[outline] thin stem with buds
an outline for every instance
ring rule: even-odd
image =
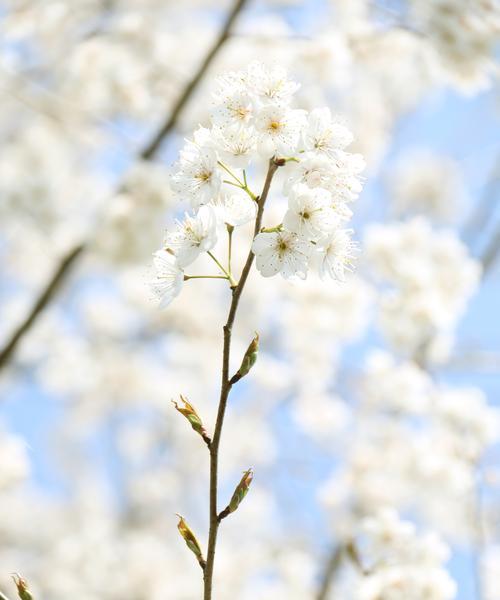
[[[226,323],[223,328],[223,353],[221,387],[219,403],[214,431],[210,448],[210,490],[209,494],[210,514],[209,536],[206,563],[204,571],[204,600],[212,600],[213,576],[216,546],[220,522],[217,506],[219,449],[227,402],[232,386],[229,370],[232,330],[241,296],[254,260],[254,254],[250,249],[238,283],[232,290],[232,298]],[[283,161],[271,159],[261,195],[257,199],[258,207],[254,229],[254,237],[260,232],[265,203],[267,199],[274,174]]]

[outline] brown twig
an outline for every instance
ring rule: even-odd
[[[206,564],[204,572],[204,600],[212,600],[213,575],[217,537],[220,523],[217,506],[219,446],[228,398],[232,387],[229,374],[229,367],[232,330],[241,296],[254,260],[254,254],[250,249],[238,283],[232,290],[232,299],[226,323],[223,328],[223,355],[221,389],[215,427],[210,450],[210,514],[209,537]],[[284,162],[271,159],[261,196],[258,199],[258,207],[254,230],[254,238],[259,232],[261,227],[264,208],[274,174],[278,168]]]
[[[169,112],[169,116],[154,134],[151,139],[138,154],[138,158],[144,160],[152,160],[157,154],[164,140],[173,130],[182,112],[208,69],[229,37],[233,24],[243,9],[248,0],[236,0],[231,10],[224,21],[217,37],[196,72],[187,84],[173,107]],[[88,243],[80,243],[72,248],[63,256],[50,278],[33,303],[29,311],[22,322],[16,329],[0,351],[0,370],[8,364],[21,340],[29,331],[45,308],[55,297],[63,281],[87,248]]]

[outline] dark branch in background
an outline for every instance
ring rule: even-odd
[[[482,254],[479,258],[483,266],[483,277],[485,277],[488,272],[494,265],[497,259],[500,252],[500,225],[499,223],[496,229],[490,239],[489,243],[486,247]]]
[[[495,201],[495,195],[500,184],[500,157],[498,157],[493,167],[480,198],[472,213],[464,225],[462,231],[462,237],[473,242],[473,236],[480,234],[483,229],[487,224],[491,211],[494,207]]]
[[[327,600],[329,594],[342,561],[342,547],[339,545],[333,547],[327,560],[321,580],[319,590],[314,600]]]
[[[56,270],[40,294],[36,299],[30,311],[25,319],[14,332],[0,353],[0,369],[7,364],[22,337],[27,333],[34,323],[38,316],[57,293],[73,264],[84,250],[84,245],[81,244],[74,247],[64,256]]]
[[[151,139],[137,155],[137,159],[152,160],[156,156],[165,138],[173,131],[182,112],[208,69],[229,37],[233,24],[243,9],[248,0],[236,0],[231,10],[227,15],[223,23],[219,34],[194,75],[188,83],[174,105],[165,121],[154,134]],[[21,340],[29,331],[45,308],[56,296],[64,280],[87,248],[89,242],[82,242],[70,249],[61,259],[51,277],[39,294],[28,313],[22,322],[15,330],[0,352],[0,370],[8,364]]]
[[[140,158],[147,160],[151,158],[156,154],[164,139],[172,130],[185,106],[221,48],[228,38],[233,24],[248,0],[237,0],[227,17],[216,41],[207,54],[193,77],[186,86],[183,92],[175,104],[168,119],[153,137],[140,154]]]

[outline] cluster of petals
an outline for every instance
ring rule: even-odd
[[[289,203],[281,223],[256,235],[252,246],[258,270],[265,278],[281,273],[284,278],[305,278],[311,266],[323,277],[342,280],[351,267],[356,245],[351,239],[352,230],[346,226],[352,215],[349,205],[359,195],[362,186],[359,175],[365,165],[361,156],[347,152],[345,148],[352,140],[352,135],[342,120],[333,116],[328,108],[315,109],[310,112],[292,107],[292,99],[299,85],[288,78],[286,71],[279,66],[267,67],[259,63],[252,63],[245,70],[223,74],[217,79],[210,114],[210,127],[199,127],[181,151],[171,179],[171,189],[178,199],[188,203],[192,211],[166,235],[164,247],[155,254],[156,277],[152,288],[163,306],[167,305],[181,290],[185,269],[203,253],[210,251],[217,243],[218,233],[228,227],[238,227],[255,218],[257,199],[247,186],[247,172],[255,163],[278,159],[283,163],[283,193]]]

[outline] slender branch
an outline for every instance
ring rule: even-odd
[[[0,600],[9,600],[7,596],[5,595],[0,591]]]
[[[138,158],[144,160],[152,160],[156,155],[166,137],[173,131],[182,112],[208,69],[229,37],[232,27],[248,0],[236,0],[222,25],[219,34],[192,78],[187,84],[182,93],[177,100],[168,117],[145,146],[138,154]],[[60,284],[77,262],[89,244],[83,243],[74,246],[64,255],[50,278],[33,303],[26,317],[0,351],[0,370],[7,365],[21,340],[29,331],[43,310],[55,297],[60,288]],[[119,185],[118,190],[123,186]]]
[[[241,296],[254,260],[254,254],[250,249],[238,283],[232,290],[232,299],[226,323],[223,328],[224,339],[220,398],[210,452],[210,516],[209,537],[206,564],[204,572],[204,600],[212,600],[213,575],[217,537],[220,523],[218,516],[217,501],[219,448],[227,403],[232,386],[229,375],[230,354],[232,330]],[[276,171],[283,163],[277,160],[271,159],[261,196],[258,199],[258,207],[254,229],[254,238],[259,232],[261,227],[264,208],[266,202],[273,177]]]
[[[336,545],[331,549],[330,554],[325,565],[324,571],[322,575],[319,590],[314,600],[327,600],[330,591],[334,582],[336,576],[341,565],[343,552],[341,545]]]

